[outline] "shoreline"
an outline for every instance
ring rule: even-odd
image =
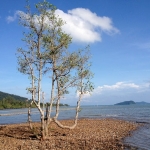
[[[127,137],[123,140],[124,144],[128,146],[128,145],[134,148],[135,150],[135,148],[138,149],[148,150],[150,146],[150,143],[148,142],[149,140],[149,134],[150,136],[149,132],[150,133],[149,131],[150,125],[149,123],[141,122],[139,123],[137,124],[139,124],[139,128],[136,130],[130,133],[133,135],[131,137]]]
[[[40,149],[75,149],[93,149],[91,148],[98,149],[116,149],[121,150],[119,149],[129,148],[129,145],[125,145],[123,142],[123,139],[128,136],[132,136],[133,131],[137,130],[141,125],[137,124],[139,123],[132,122],[116,119],[105,118],[103,119],[87,119],[83,118],[78,120],[78,123],[75,129],[71,130],[67,129],[63,129],[59,128],[53,121],[49,129],[50,131],[50,139],[42,142],[34,138],[34,136],[30,130],[29,127],[28,123],[14,124],[4,125],[0,126],[0,148],[2,148],[6,150],[17,149],[20,147],[21,150],[30,149],[32,148],[33,150]],[[66,125],[66,124],[69,125],[73,124],[73,120],[61,120],[62,123]],[[39,132],[39,123],[34,123],[38,134]]]

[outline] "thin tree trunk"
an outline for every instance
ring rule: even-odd
[[[48,128],[51,121],[51,115],[52,109],[54,98],[54,91],[55,81],[54,77],[55,75],[54,71],[55,67],[54,69],[55,62],[53,66],[52,82],[51,95],[50,102],[50,106],[47,105],[46,110],[46,114],[45,129],[45,133],[47,137],[49,133],[48,131]],[[53,61],[56,61],[54,59],[53,57]]]
[[[59,106],[61,93],[60,92],[60,86],[58,80],[57,81],[57,85],[58,97],[56,107],[56,112],[55,117],[57,120],[59,113]],[[58,73],[54,73],[56,74],[56,79],[58,77],[57,74]]]
[[[28,109],[28,120],[30,129],[33,130],[33,127],[31,123],[31,107],[33,102],[32,100]]]
[[[48,118],[49,117],[48,114],[48,104],[46,104],[46,108],[45,121],[45,136],[47,137],[49,133],[48,130],[49,123]]]
[[[45,125],[44,118],[44,114],[42,112],[41,117],[41,140],[45,140],[46,139],[45,132],[45,127],[44,123]]]
[[[77,123],[78,116],[80,105],[81,100],[83,92],[83,87],[82,83],[83,85],[83,80],[81,76],[81,82],[80,83],[81,89],[78,101],[77,100],[76,113],[74,123],[72,126],[65,126],[58,121],[57,119],[59,112],[59,105],[60,97],[58,98],[56,110],[56,114],[54,118],[53,119],[56,124],[60,127],[62,128],[73,129],[76,127]],[[59,89],[58,87],[58,92],[61,92],[59,90]],[[58,85],[59,87],[59,83],[57,83]],[[57,93],[59,94],[61,93],[59,93]]]
[[[52,107],[54,99],[54,81],[55,83],[54,76],[54,72],[53,70],[52,79],[52,86],[51,93],[50,104],[48,112],[48,119],[50,119],[50,116],[52,111]]]
[[[81,100],[82,94],[80,94],[79,99],[77,102],[76,113],[74,123],[72,126],[65,126],[58,121],[57,119],[58,113],[60,111],[56,110],[57,113],[53,119],[56,124],[60,127],[64,129],[64,128],[69,129],[74,129],[76,127],[77,123],[78,115],[80,106],[80,102]],[[58,108],[57,107],[57,109],[58,109]]]

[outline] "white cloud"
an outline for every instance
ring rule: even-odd
[[[141,86],[134,83],[124,82],[118,82],[113,85],[107,85],[99,86],[94,90],[93,94],[102,94],[107,92],[112,93],[120,91],[125,91],[138,90],[142,87]]]
[[[96,88],[95,89],[91,95],[91,97],[87,97],[83,102],[82,105],[90,104],[94,105],[92,104],[108,105],[112,104],[112,105],[116,103],[124,101],[133,100],[136,102],[144,101],[149,102],[150,102],[149,98],[150,96],[150,88],[149,83],[140,84],[136,84],[132,82],[118,82],[112,85],[105,85],[99,86]]]
[[[16,11],[13,16],[8,16],[6,19],[7,23],[15,22],[14,21],[18,18],[16,17],[20,15],[18,14],[22,11]]]
[[[14,16],[8,16],[6,19],[7,23],[10,23],[15,21],[17,17],[17,13],[15,13]]]
[[[114,101],[121,101],[133,99],[136,97],[136,100],[139,100],[139,96],[141,99],[141,95],[143,95],[143,93],[147,93],[150,92],[149,84],[147,83],[139,85],[132,82],[118,82],[112,85],[105,85],[99,86],[93,90],[95,91],[91,92],[93,93],[85,92],[82,98],[82,104],[88,104],[86,103],[93,104],[112,104],[117,103]],[[77,91],[76,95],[76,99],[77,97],[78,99],[80,92]],[[73,99],[74,96],[71,97],[73,98],[69,98],[69,99]]]
[[[103,16],[103,17],[98,16],[97,14],[92,12],[88,9],[82,8],[77,8],[70,10],[66,13],[61,10],[57,9],[55,13],[67,23],[63,26],[63,30],[67,33],[70,34],[73,39],[73,41],[80,42],[92,43],[103,40],[101,36],[103,32],[110,35],[110,34],[114,34],[119,33],[119,30],[113,26],[113,24],[112,20],[108,17]],[[6,20],[7,20],[8,23],[15,21],[17,18],[17,16],[21,16],[25,18],[23,19],[27,19],[28,17],[28,15],[21,11],[16,11],[14,15],[15,16],[8,16]],[[41,16],[35,16],[35,22],[37,25],[38,27],[38,20],[37,18]],[[45,23],[49,23],[46,19],[45,22]]]
[[[150,103],[150,98],[149,100],[150,94],[150,89],[149,82],[142,84],[137,84],[133,82],[118,82],[112,85],[106,85],[98,86],[91,94],[87,93],[82,97],[81,104],[81,108],[83,104],[84,105],[113,105],[120,102],[132,100],[136,102],[144,101]],[[78,100],[79,92],[75,94],[77,95],[72,94],[72,95],[68,94],[65,100],[62,100],[63,103],[67,103],[71,105],[76,105],[76,101]]]
[[[113,85],[107,85],[99,86],[96,88],[95,89],[92,94],[92,99],[99,99],[103,100],[101,99],[117,100],[120,101],[118,100],[124,99],[124,100],[128,97],[129,99],[135,97],[133,98],[139,99],[138,95],[143,95],[144,93],[148,93],[150,92],[149,83],[141,84],[140,85],[130,82],[118,82]]]
[[[91,97],[86,97],[92,99],[93,99],[97,98],[96,99],[100,96],[109,97],[114,96],[118,97],[119,96],[124,96],[141,93],[148,92],[150,90],[150,86],[149,83],[142,84],[140,85],[130,82],[118,82],[112,85],[105,85],[96,87],[92,93],[91,92]]]
[[[65,13],[61,10],[56,10],[56,14],[58,14],[66,23],[63,27],[64,30],[73,37],[73,40],[79,42],[86,42],[91,43],[102,40],[101,36],[101,32],[104,32],[108,34],[114,34],[119,32],[119,30],[113,26],[112,20],[108,17],[103,16],[103,17],[98,16],[97,14],[92,12],[88,9],[80,8],[77,8],[70,10],[66,13]]]
[[[16,18],[15,15],[13,16],[8,16],[6,19],[8,23],[15,21]]]
[[[111,85],[103,85],[101,88],[112,90],[118,89],[131,88],[139,88],[139,85],[136,85],[135,83],[131,83],[119,82],[115,83],[117,84]]]

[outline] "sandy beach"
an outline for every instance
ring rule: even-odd
[[[84,150],[118,150],[125,149],[126,145],[124,145],[122,141],[125,137],[130,136],[131,136],[132,132],[132,131],[136,130],[139,126],[138,124],[131,122],[114,119],[80,119],[76,128],[72,130],[59,128],[56,124],[52,122],[51,126],[49,127],[50,135],[48,140],[42,141],[37,140],[31,132],[27,123],[22,124],[6,125],[0,126],[0,149],[7,150],[47,150],[51,149],[56,150],[75,150],[79,149]],[[73,124],[73,120],[65,120],[61,121],[64,125],[69,125]],[[39,123],[34,123],[37,134],[39,133]]]

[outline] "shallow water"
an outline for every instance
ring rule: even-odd
[[[134,122],[141,122],[145,125],[138,130],[134,132],[133,133],[131,137],[127,137],[124,141],[124,143],[134,146],[138,147],[139,150],[150,150],[150,105],[130,105],[128,106],[81,106],[81,111],[79,114],[79,118],[98,118],[96,119],[105,118],[114,118],[121,119]],[[27,122],[27,109],[12,109],[8,110],[0,110],[0,115],[9,114],[13,116],[0,116],[0,124],[7,124],[20,123]],[[61,107],[60,112],[59,119],[73,119],[75,115],[75,108],[73,107]],[[38,112],[37,109],[32,109],[32,116],[31,116],[33,121],[40,121],[40,117]],[[52,111],[52,116],[54,116],[56,111]],[[17,114],[21,112],[22,114]]]
[[[131,137],[129,137],[125,138],[124,143],[127,144],[137,147],[141,150],[150,150],[150,124],[146,124],[146,126],[145,124],[143,128],[142,126],[139,130],[134,131]]]

